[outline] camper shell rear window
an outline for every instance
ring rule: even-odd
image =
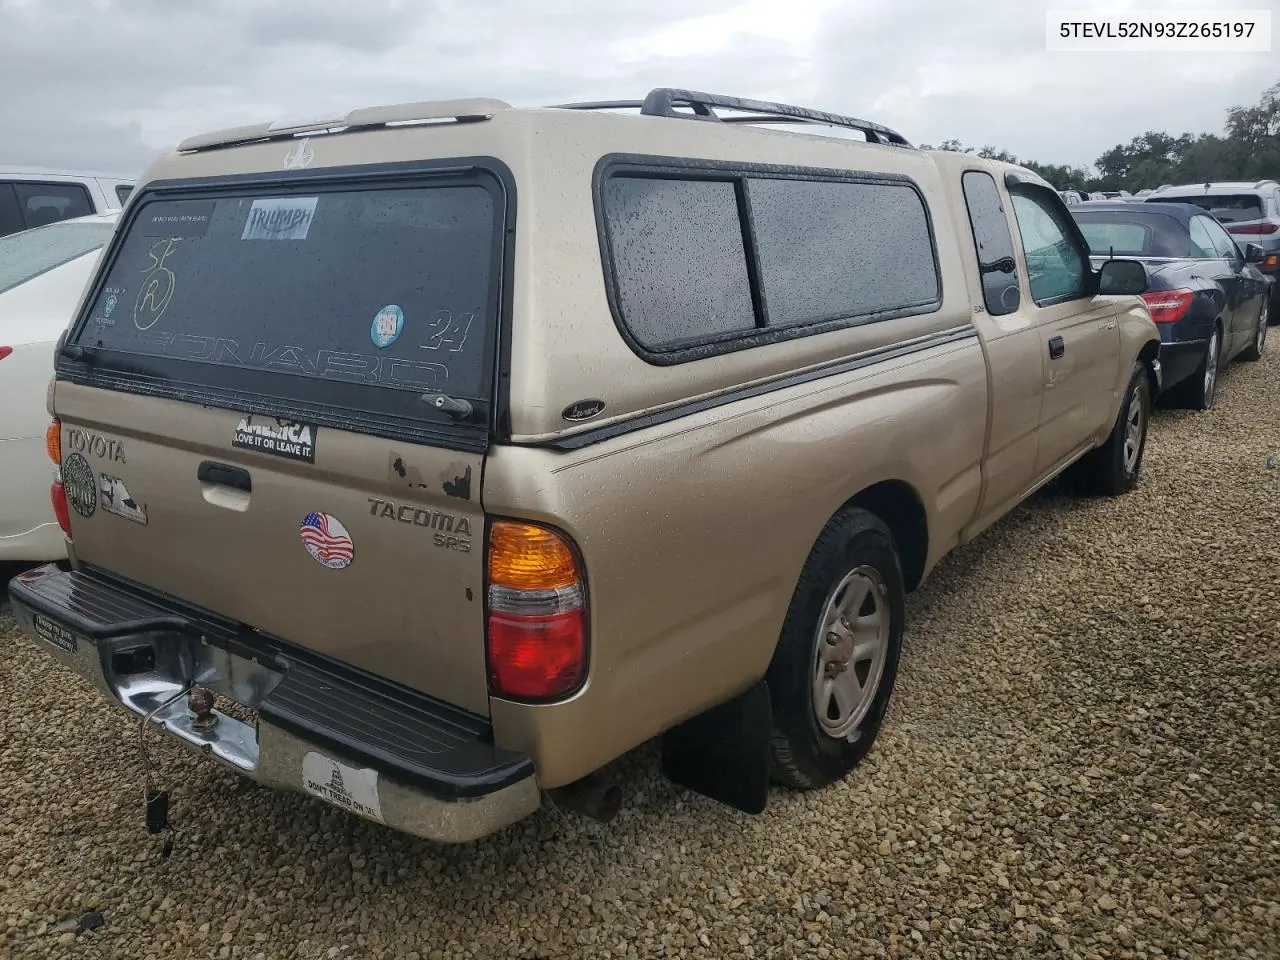
[[[140,195],[71,342],[91,349],[93,370],[113,370],[120,377],[191,387],[198,393],[262,396],[286,404],[335,409],[353,418],[393,416],[451,423],[421,396],[440,393],[470,401],[481,415],[489,413],[497,335],[504,207],[501,182],[479,171],[393,182],[250,185],[179,195]]]

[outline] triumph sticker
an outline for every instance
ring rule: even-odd
[[[344,809],[383,824],[378,791],[378,773],[375,769],[350,767],[317,752],[309,751],[303,755],[303,782],[307,792]]]
[[[322,513],[312,512],[306,516],[300,525],[299,534],[306,549],[315,560],[322,565],[331,569],[343,569],[351,564],[354,554],[353,541],[344,525],[333,516]]]
[[[130,494],[123,480],[102,473],[100,480],[101,503],[104,511],[145,526],[148,522],[146,506],[137,502]]]
[[[95,513],[97,504],[96,478],[85,457],[78,453],[72,453],[65,459],[61,469],[63,487],[68,503],[82,517],[89,518]]]
[[[262,198],[253,201],[242,231],[241,240],[306,240],[316,211],[318,197],[304,198]]]
[[[245,415],[237,424],[233,438],[233,447],[269,453],[286,459],[314,463],[315,439],[318,429],[313,425],[280,418]]]

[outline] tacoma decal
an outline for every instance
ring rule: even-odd
[[[433,540],[434,546],[466,553],[470,552],[472,531],[468,518],[407,504],[400,504],[379,498],[369,497],[370,515],[434,530]]]

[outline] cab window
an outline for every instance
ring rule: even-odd
[[[1057,205],[1053,205],[1034,188],[1019,187],[1010,192],[1027,265],[1032,301],[1041,306],[1087,296],[1088,264],[1064,219],[1069,215]]]

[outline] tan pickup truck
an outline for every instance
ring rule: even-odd
[[[1057,192],[1029,170],[967,155],[921,151],[881,124],[785,105],[658,88],[643,101],[517,110],[489,99],[377,107],[303,124],[264,124],[193,137],[154,164],[139,184],[59,349],[50,399],[54,505],[68,538],[72,569],[38,568],[11,582],[13,608],[35,642],[114,701],[249,777],[311,794],[390,827],[448,842],[474,839],[532,813],[545,798],[606,818],[618,794],[600,770],[657,735],[669,778],[748,812],[763,809],[770,780],[808,789],[842,778],[869,749],[885,715],[900,657],[905,598],[942,558],[1064,470],[1085,490],[1118,495],[1136,484],[1159,373],[1158,334],[1141,301],[1143,265],[1114,260],[1093,271],[1084,241]]]

